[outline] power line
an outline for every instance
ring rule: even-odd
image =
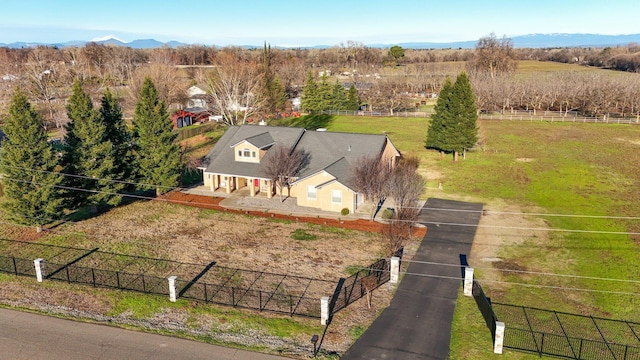
[[[427,207],[417,207],[405,206],[406,209],[418,209],[432,211],[438,211],[471,213],[492,214],[504,215],[527,216],[556,217],[584,218],[591,219],[604,219],[627,220],[640,220],[640,216],[623,216],[601,215],[569,214],[550,213],[530,212],[522,212],[500,211],[481,209],[480,210],[468,209],[439,208]],[[5,167],[30,171],[55,174],[72,177],[98,181],[105,181],[152,188],[163,188],[171,190],[182,189],[181,187],[174,187],[123,180],[91,177],[84,175],[80,175],[60,172],[41,170],[15,166],[4,165]]]
[[[519,227],[514,226],[471,224],[425,221],[421,222],[421,224],[432,224],[437,226],[441,225],[469,227],[502,229],[535,231],[581,233],[612,235],[640,235],[640,232],[618,232],[598,230],[565,229],[551,228]],[[54,187],[69,190],[73,190],[94,193],[99,193],[148,200],[165,201],[163,202],[190,205],[198,205],[210,208],[213,204],[190,201],[163,199],[154,197],[114,192],[109,192],[90,189],[84,189],[75,187],[60,185],[52,185],[29,181],[3,177],[3,179],[18,182],[41,185]],[[407,222],[416,223],[416,221],[408,220],[393,220],[397,222]]]
[[[549,285],[529,284],[516,282],[512,282],[493,280],[482,280],[482,282],[500,284],[522,286],[530,287],[551,289],[556,290],[589,292],[602,293],[621,295],[627,295],[640,296],[640,293],[625,292],[619,291],[600,290],[568,287]],[[447,276],[426,274],[403,272],[402,274],[411,276],[415,276],[437,278],[453,280],[459,281],[463,280],[462,278]]]
[[[483,270],[518,273],[525,274],[545,276],[550,276],[581,279],[592,280],[612,281],[634,283],[640,283],[640,280],[632,280],[613,278],[594,277],[569,274],[563,274],[544,272],[540,272],[523,270],[507,269],[502,269],[489,267],[485,267],[467,266],[475,269]],[[402,260],[402,262],[416,263],[423,264],[440,266],[455,267],[462,268],[466,265],[433,262],[414,260]]]

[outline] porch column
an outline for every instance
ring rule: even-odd
[[[267,187],[268,189],[267,194],[267,198],[270,199],[271,199],[273,195],[272,188],[272,184],[271,180],[268,180],[267,183]]]
[[[231,191],[231,183],[232,179],[229,177],[227,177],[225,189],[225,190],[228,195]]]
[[[256,179],[249,179],[249,182],[250,196],[253,197],[257,194],[256,193],[255,184],[254,183]]]
[[[213,175],[213,180],[211,184],[211,191],[214,191],[219,188],[219,181],[220,175],[216,174]]]
[[[240,188],[239,182],[239,178],[237,177],[232,178],[234,179],[234,190],[236,190]]]

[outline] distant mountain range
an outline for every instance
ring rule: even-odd
[[[547,48],[570,47],[592,47],[623,46],[632,43],[640,43],[640,34],[616,35],[586,34],[563,34],[534,34],[512,37],[513,46],[517,48]],[[142,49],[166,47],[177,48],[175,47],[203,44],[189,44],[176,41],[162,42],[152,39],[140,39],[129,42],[125,42],[113,36],[110,35],[89,41],[72,41],[60,43],[15,42],[7,44],[0,42],[0,47],[17,48],[35,47],[43,45],[61,47],[81,47],[91,42],[108,45],[129,47],[137,49]],[[437,42],[411,42],[392,44],[370,44],[366,46],[377,48],[388,48],[396,44],[407,49],[435,49],[458,48],[466,49],[475,47],[477,40],[450,42],[443,43]],[[332,45],[316,45],[314,46],[303,46],[295,48],[328,48]],[[264,45],[242,45],[243,48],[258,48]]]

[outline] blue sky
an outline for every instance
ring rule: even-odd
[[[543,33],[567,33],[634,34],[640,33],[640,0],[581,0],[438,0],[314,0],[197,0],[193,1],[141,0],[80,1],[76,0],[0,0],[0,43],[9,43],[18,41],[51,43],[75,40],[89,40],[112,35],[126,42],[137,39],[152,38],[163,42],[171,40],[210,45],[259,45],[265,42],[286,46],[335,45],[349,41],[357,41],[365,44],[415,42],[442,42],[476,40],[493,32],[499,37]]]

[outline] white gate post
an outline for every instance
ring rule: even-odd
[[[465,267],[464,288],[463,286],[464,295],[468,296],[472,296],[473,282],[474,269],[471,267]]]
[[[321,297],[321,317],[320,322],[321,320],[321,325],[327,325],[328,320],[329,316],[329,297],[325,296],[326,297]]]
[[[43,258],[39,258],[34,260],[35,271],[36,273],[37,282],[43,282],[43,279],[45,275],[44,272],[44,260]]]
[[[170,276],[169,278],[168,276],[169,290],[169,300],[172,302],[176,302],[176,287],[175,282],[177,278],[177,276]]]
[[[502,354],[504,338],[505,324],[506,323],[502,322],[496,321],[495,339],[494,344],[494,353],[498,354]]]
[[[394,284],[398,282],[399,276],[400,263],[400,259],[401,258],[393,256],[395,257],[391,257],[390,264],[390,283]]]

